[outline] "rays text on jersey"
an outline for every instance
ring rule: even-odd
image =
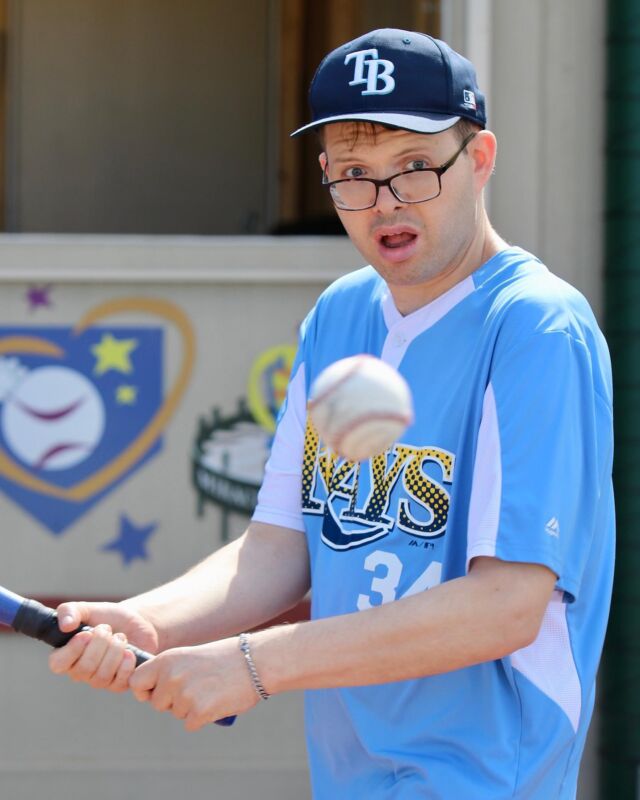
[[[444,485],[453,483],[455,456],[450,451],[432,446],[421,447],[399,443],[388,451],[367,461],[356,463],[341,460],[320,441],[310,421],[306,428],[302,482],[302,507],[305,514],[323,516],[322,540],[335,550],[351,549],[387,536],[394,527],[413,538],[430,539],[445,535],[451,497]],[[426,472],[427,464],[439,472],[439,481]]]

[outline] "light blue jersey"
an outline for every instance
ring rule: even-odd
[[[301,346],[254,519],[305,531],[312,570],[312,616],[318,618],[351,613],[410,595],[464,575],[476,555],[546,565],[559,576],[536,642],[506,658],[432,677],[375,686],[309,691],[306,700],[306,727],[315,800],[478,800],[575,798],[579,762],[594,702],[594,684],[609,609],[614,555],[614,513],[612,491],[612,408],[610,363],[606,345],[585,299],[524,250],[509,247],[434,302],[403,318],[396,309],[384,281],[369,267],[336,281],[322,296],[303,326]],[[343,462],[327,451],[306,418],[306,402],[312,380],[331,362],[360,352],[377,355],[397,368],[413,388],[415,422],[385,455],[357,464]]]

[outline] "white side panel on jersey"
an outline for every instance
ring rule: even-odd
[[[252,520],[289,528],[303,532],[304,528],[301,506],[301,465],[303,461],[304,440],[306,420],[306,385],[304,364],[301,364],[289,385],[285,411],[279,423],[272,446],[271,453],[265,468],[265,474],[258,498],[258,502]]]
[[[384,297],[382,303],[383,316],[389,332],[380,357],[384,361],[397,368],[401,362],[412,340],[439,321],[455,306],[475,290],[475,286],[472,277],[467,277],[442,295],[431,302],[408,315],[403,317],[397,309],[389,291]]]
[[[567,604],[563,602],[563,593],[556,589],[546,610],[538,637],[532,644],[512,654],[511,659],[512,666],[522,674],[561,708],[570,720],[573,730],[577,732],[581,710],[581,686],[572,651],[566,616]]]
[[[566,605],[563,601],[563,593],[556,589],[546,610],[538,636],[532,644],[510,655],[512,666],[520,672],[565,712],[575,732],[578,726],[581,708],[581,687],[572,651],[566,617]],[[482,417],[479,431],[468,522],[467,569],[472,558],[479,556],[495,556],[499,522],[502,484],[500,443],[494,391],[490,383],[485,392]]]
[[[484,397],[482,417],[478,437],[468,520],[467,561],[467,571],[471,559],[477,556],[495,556],[499,522],[502,485],[501,452],[495,398],[492,386],[488,384]]]

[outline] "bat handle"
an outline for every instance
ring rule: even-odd
[[[56,648],[63,647],[78,631],[91,630],[90,626],[83,625],[70,632],[64,632],[60,630],[56,611],[32,599],[27,599],[22,604],[16,614],[12,624],[13,629],[18,632],[44,642]],[[136,658],[136,667],[151,659],[154,655],[127,643],[127,649],[133,652]],[[236,718],[235,716],[229,716],[216,721],[216,725],[229,726],[233,724]]]

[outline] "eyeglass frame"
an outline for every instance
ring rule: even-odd
[[[367,210],[374,207],[378,201],[380,188],[387,186],[392,194],[399,202],[409,204],[417,204],[430,201],[439,197],[442,191],[442,175],[451,167],[473,138],[477,135],[477,130],[465,137],[458,150],[439,167],[431,167],[402,171],[384,179],[364,178],[345,178],[332,181],[328,181],[327,171],[328,161],[323,171],[322,184],[328,188],[332,201],[337,208],[346,211],[356,211]],[[438,194],[422,200],[407,201],[400,198],[390,183],[400,176],[418,172],[433,172],[438,177]],[[373,183],[376,189],[374,202],[361,208],[344,208],[337,205],[331,193],[331,187],[341,183],[358,181]]]

